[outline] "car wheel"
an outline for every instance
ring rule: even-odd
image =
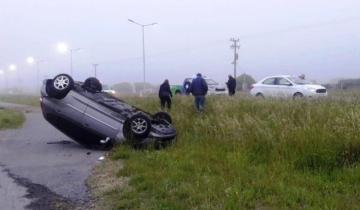
[[[134,115],[126,120],[123,126],[123,134],[126,139],[130,140],[134,140],[134,143],[140,143],[137,141],[147,138],[150,132],[151,128],[151,120],[145,115],[141,113]]]
[[[164,112],[158,112],[154,114],[153,117],[154,119],[160,121],[160,120],[164,120],[171,124],[172,123],[172,119],[170,115],[168,113]]]
[[[300,99],[304,97],[302,93],[298,92],[293,95],[293,99]]]
[[[180,90],[176,90],[175,93],[175,95],[180,95],[181,93],[181,91]]]
[[[261,93],[257,93],[256,96],[258,98],[264,98],[264,95]]]
[[[97,78],[93,77],[90,77],[88,78],[84,81],[83,88],[88,91],[92,93],[101,92],[102,90],[102,86],[100,82]]]
[[[51,87],[47,88],[46,87],[47,93],[50,97],[58,98],[56,99],[61,99],[65,97],[69,91],[73,88],[74,84],[74,82],[70,75],[64,74],[60,74],[56,76],[55,76],[51,83],[49,84],[50,86]]]

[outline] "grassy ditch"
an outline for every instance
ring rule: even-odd
[[[17,104],[20,104],[34,106],[39,106],[40,104],[39,100],[39,96],[31,95],[0,95],[0,101],[5,102]]]
[[[0,130],[13,128],[17,128],[21,126],[25,120],[25,117],[23,113],[21,112],[10,110],[0,109]]]
[[[205,114],[197,114],[194,110],[192,97],[176,97],[171,114],[178,133],[177,141],[173,146],[159,151],[150,149],[141,151],[135,150],[128,146],[121,145],[111,152],[111,160],[124,162],[123,167],[117,169],[117,174],[111,174],[119,179],[130,178],[126,186],[116,187],[104,193],[99,202],[103,203],[102,208],[117,209],[304,209],[357,209],[360,205],[360,97],[353,96],[344,101],[332,98],[321,100],[298,101],[286,100],[258,100],[250,98],[208,97]],[[157,98],[129,98],[128,101],[148,111],[154,112],[158,111],[159,103]]]

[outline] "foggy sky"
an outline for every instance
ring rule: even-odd
[[[93,75],[92,63],[99,63],[98,76],[104,83],[111,84],[119,82],[142,82],[142,54],[141,27],[128,22],[129,18],[145,24],[155,22],[160,24],[146,28],[147,82],[160,83],[167,77],[172,84],[182,82],[184,78],[200,72],[221,82],[225,81],[228,74],[233,72],[232,60],[233,56],[229,39],[233,37],[239,37],[241,41],[239,56],[238,74],[246,72],[257,79],[274,74],[287,74],[298,75],[304,72],[310,80],[325,81],[336,78],[360,77],[360,26],[360,0],[305,0],[299,1],[277,0],[259,1],[227,0],[154,0],[150,1],[88,0],[0,0],[0,69],[6,69],[9,64],[13,63],[18,65],[17,76],[13,71],[9,78],[20,79],[24,87],[34,85],[35,79],[35,67],[27,64],[24,59],[29,56],[47,61],[40,64],[41,78],[53,76],[61,72],[70,73],[70,55],[61,55],[56,50],[56,43],[65,41],[72,48],[84,48],[81,52],[74,53],[74,76],[76,80],[82,80]]]

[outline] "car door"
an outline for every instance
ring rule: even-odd
[[[276,77],[276,81],[277,95],[279,97],[289,97],[291,95],[293,87],[292,83],[290,81],[283,77],[278,77],[277,79]]]
[[[84,116],[84,126],[98,133],[111,138],[115,137],[119,132],[122,128],[122,124],[121,120],[117,117],[116,117],[118,114],[97,102],[89,99],[87,99],[87,105]]]
[[[270,77],[272,78],[268,78],[263,81],[261,85],[261,89],[257,92],[262,92],[265,97],[274,97],[274,93],[276,92],[275,82],[276,78],[274,77]]]
[[[86,104],[83,103],[79,94],[74,91],[70,91],[64,99],[60,101],[62,105],[55,108],[55,111],[59,114],[75,122],[79,122],[80,125],[83,120],[84,115],[86,108]]]

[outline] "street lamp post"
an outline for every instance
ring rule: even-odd
[[[145,90],[146,75],[145,72],[146,67],[145,56],[145,27],[150,26],[156,25],[157,23],[146,24],[142,24],[135,21],[131,19],[128,19],[128,21],[142,27],[142,37],[143,53],[143,93]]]
[[[96,79],[97,77],[97,66],[100,64],[93,64],[94,70],[94,75]]]
[[[70,49],[70,68],[71,76],[73,76],[73,52],[77,52],[83,49],[81,48],[77,48],[73,49]]]
[[[40,80],[39,82],[40,72],[40,63],[45,62],[45,60],[38,60],[36,63],[36,71],[37,83],[37,87],[38,91],[40,87]]]
[[[1,77],[3,74],[5,83],[4,85],[6,86],[4,88],[6,89],[4,91],[8,90],[7,89],[7,80],[6,76],[7,78],[6,71],[2,69],[0,69],[0,75]],[[0,65],[2,62],[1,63],[2,57],[0,57]]]
[[[62,43],[58,43],[57,47],[59,52],[63,54],[68,53],[66,52],[70,52],[70,73],[72,77],[73,75],[73,52],[77,52],[83,49],[81,48],[70,48],[70,50],[68,44],[61,42]]]
[[[32,57],[28,57],[27,59],[27,63],[31,65],[35,63],[36,65],[36,84],[37,82],[36,86],[39,91],[40,86],[39,82],[40,68],[40,63],[45,62],[45,60],[37,60]]]
[[[4,76],[5,84],[4,91],[6,91],[7,87],[7,82],[6,75],[4,70],[0,69],[0,76]]]
[[[12,72],[16,72],[17,68],[18,67],[14,64],[10,64],[8,68],[9,71]],[[14,83],[14,89],[16,86],[16,84],[15,85]],[[17,82],[15,81],[15,83],[16,83]],[[16,77],[15,78],[16,81]]]

